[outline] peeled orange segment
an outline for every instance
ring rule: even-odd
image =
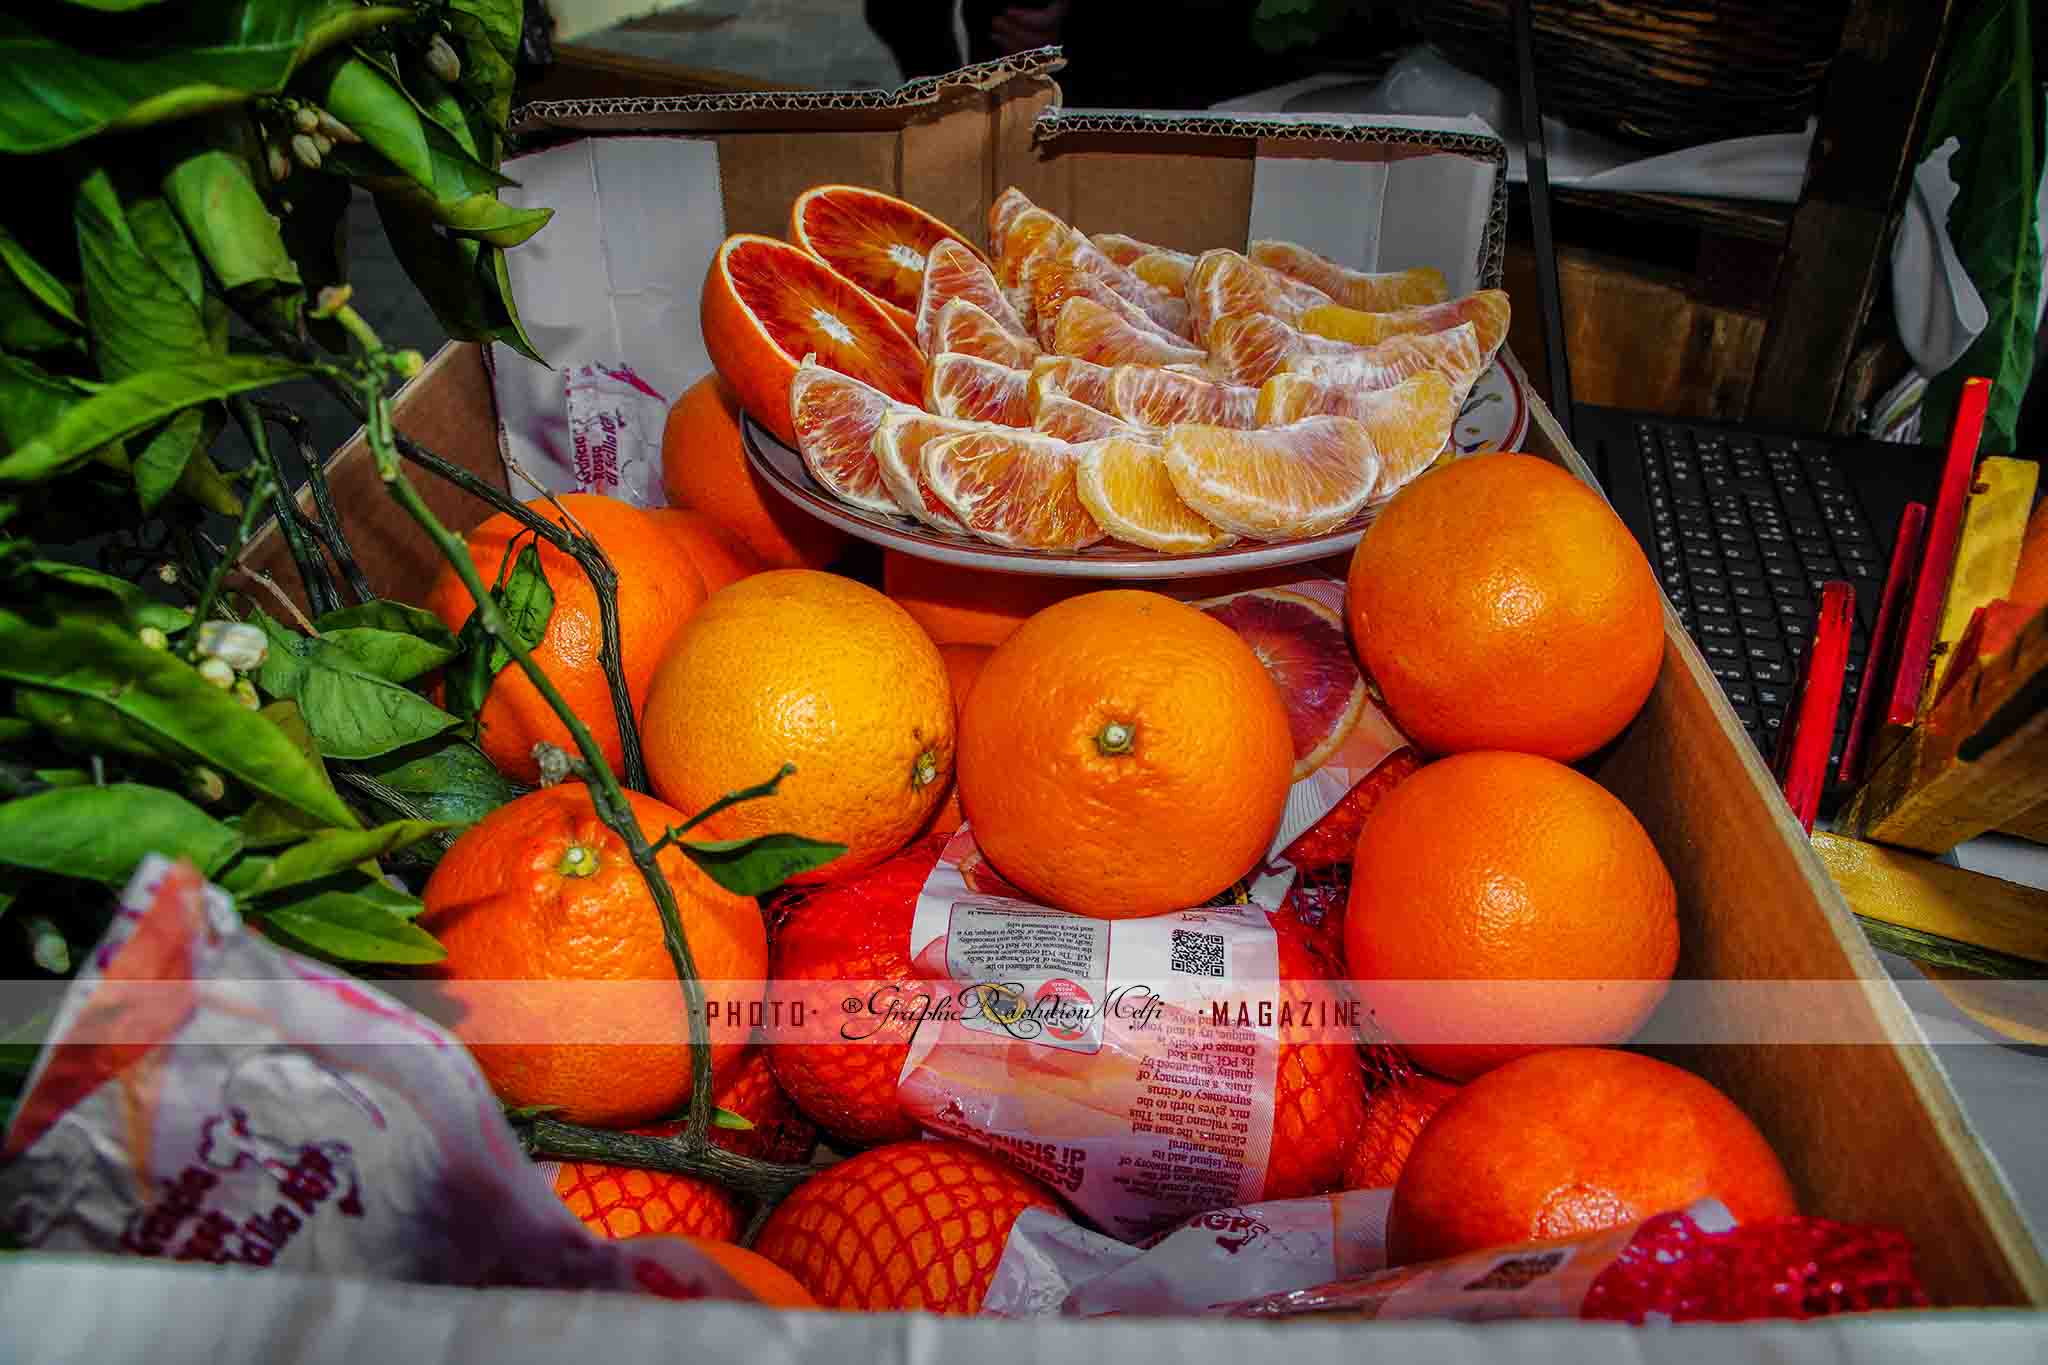
[[[1166,250],[1156,250],[1124,264],[1145,283],[1184,297],[1187,280],[1198,262],[1197,257],[1181,252]]]
[[[1257,385],[1285,367],[1295,357],[1312,352],[1317,346],[1341,356],[1355,349],[1323,338],[1310,338],[1296,328],[1273,316],[1257,313],[1221,316],[1208,332],[1208,368],[1220,377],[1239,384]]]
[[[1254,261],[1321,290],[1334,301],[1349,307],[1377,311],[1436,303],[1449,299],[1449,288],[1442,272],[1430,266],[1393,272],[1371,273],[1346,268],[1294,243],[1270,240],[1251,241],[1248,256]]]
[[[1282,370],[1335,386],[1371,390],[1389,388],[1414,375],[1432,370],[1442,373],[1451,381],[1454,406],[1462,406],[1474,383],[1490,363],[1490,354],[1482,349],[1475,329],[1468,323],[1440,332],[1398,336],[1371,347],[1353,347],[1305,335],[1304,346],[1285,361]]]
[[[1184,286],[1194,336],[1207,340],[1217,322],[1222,318],[1247,314],[1264,314],[1292,322],[1308,309],[1332,302],[1320,291],[1261,266],[1237,252],[1213,249],[1199,257]]]
[[[1072,357],[1053,355],[1041,357],[1031,368],[1027,391],[1034,410],[1043,400],[1043,394],[1050,390],[1056,390],[1077,401],[1107,413],[1112,413],[1110,387],[1113,375],[1113,368]]]
[[[1115,368],[1110,387],[1111,408],[1125,421],[1146,427],[1163,428],[1179,422],[1195,422],[1245,429],[1258,425],[1254,418],[1259,391],[1251,387],[1220,383],[1181,372],[1147,365],[1129,364]]]
[[[1020,266],[1019,283],[1031,298],[1031,310],[1043,344],[1046,340],[1066,297],[1085,296],[1120,314],[1142,330],[1157,332],[1163,340],[1184,345],[1188,314],[1185,301],[1147,284],[1103,255],[1077,232],[1046,239]]]
[[[1193,605],[1235,630],[1252,649],[1278,688],[1287,712],[1295,755],[1293,778],[1297,782],[1318,770],[1357,724],[1367,699],[1367,684],[1350,645],[1343,617],[1314,598],[1284,589],[1252,589]]]
[[[972,532],[991,542],[1009,547],[1054,550],[1076,550],[1101,540],[1103,532],[1077,496],[1075,477],[1078,449],[1068,442],[1031,432],[985,431],[938,438],[923,447],[922,472],[927,486]]]
[[[1028,339],[1029,332],[987,265],[977,254],[955,242],[938,243],[929,255],[917,303],[915,336],[927,357],[947,348],[935,345],[934,331],[944,306],[957,298],[970,301],[984,311],[999,327],[1021,339]]]
[[[1090,242],[1106,256],[1117,264],[1128,267],[1137,259],[1148,254],[1158,252],[1161,248],[1120,233],[1098,233],[1090,235]]]
[[[1510,318],[1509,296],[1502,290],[1483,290],[1449,302],[1415,306],[1387,312],[1368,312],[1337,305],[1312,308],[1303,313],[1299,323],[1305,332],[1359,345],[1375,345],[1396,336],[1435,333],[1466,323],[1472,324],[1489,362],[1506,337]]]
[[[944,353],[934,358],[927,372],[924,408],[936,415],[1025,427],[1031,422],[1031,406],[1028,395],[1029,373],[968,355]]]
[[[1070,397],[1055,388],[1041,391],[1033,401],[1032,429],[1077,444],[1114,435],[1140,436],[1141,432],[1130,424]]]
[[[873,296],[800,247],[755,233],[728,236],[712,260],[701,296],[701,328],[709,358],[749,412],[791,447],[798,444],[790,420],[790,388],[800,363],[807,355],[902,402],[921,402],[925,364],[912,339]]]
[[[992,201],[988,216],[990,256],[999,256],[1010,226],[1017,216],[1035,205],[1015,186],[1008,186]]]
[[[1198,363],[1206,357],[1201,351],[1161,339],[1156,333],[1144,330],[1089,298],[1073,297],[1063,305],[1054,326],[1051,349],[1057,353],[1083,359],[1101,365]]]
[[[1181,424],[1168,429],[1164,445],[1167,468],[1175,489],[1190,507],[1220,527],[1254,539],[1271,540],[1318,535],[1342,524],[1366,505],[1377,484],[1382,466],[1366,427],[1351,418],[1321,416],[1274,428],[1248,432],[1201,424]]]
[[[942,437],[996,429],[992,424],[938,416],[906,406],[892,408],[883,415],[870,446],[884,481],[898,506],[929,526],[956,531],[965,529],[959,519],[924,483],[921,457],[926,444]]]
[[[916,309],[929,255],[938,242],[950,240],[969,250],[974,250],[960,233],[918,207],[886,193],[853,185],[830,184],[812,187],[796,197],[791,210],[790,240],[824,261],[881,300],[908,313]]]
[[[1069,225],[1047,210],[1034,206],[1026,206],[1008,221],[1000,243],[995,244],[994,268],[998,281],[1008,288],[1023,284],[1025,263],[1038,251],[1049,246],[1055,248],[1070,237],[1079,235]]]
[[[955,298],[945,304],[931,328],[929,356],[949,352],[968,355],[1015,369],[1027,370],[1042,352],[1038,344],[1027,336],[1009,331],[985,310],[967,298]]]
[[[1184,503],[1169,476],[1161,447],[1152,441],[1115,435],[1084,446],[1077,468],[1077,491],[1084,506],[1108,535],[1129,543],[1168,553],[1191,553],[1220,548],[1236,540]]]
[[[872,451],[873,437],[885,413],[900,405],[881,392],[807,359],[798,371],[790,389],[791,420],[805,465],[821,485],[843,501],[866,509],[891,513],[903,510],[887,486]]]
[[[1437,370],[1426,370],[1385,389],[1369,389],[1348,385],[1327,384],[1302,376],[1283,373],[1268,379],[1258,392],[1255,425],[1261,427],[1281,425],[1314,415],[1333,415],[1354,418],[1365,425],[1383,462],[1382,486],[1374,491],[1377,498],[1387,496],[1430,466],[1447,446],[1458,410],[1453,380]]]

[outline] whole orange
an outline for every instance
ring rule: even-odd
[[[786,1011],[802,1005],[807,1021],[804,1032],[767,1049],[779,1083],[800,1111],[843,1142],[863,1146],[912,1139],[919,1130],[897,1100],[897,1085],[915,1028],[909,1017],[885,1012],[891,999],[913,999],[931,988],[914,973],[909,952],[917,896],[937,862],[943,839],[925,839],[861,876],[827,886],[808,888],[785,899],[771,939],[771,994]],[[857,1027],[845,1028],[849,998],[868,1011],[854,1016]]]
[[[708,513],[691,509],[661,508],[649,510],[649,515],[673,537],[702,577],[707,595],[760,570],[763,566],[752,550],[725,529]]]
[[[770,489],[749,463],[742,443],[739,403],[729,387],[714,371],[687,389],[670,409],[663,434],[663,484],[670,506],[705,512],[768,567],[825,567],[846,547],[844,534],[803,512]]]
[[[975,681],[993,651],[990,646],[973,644],[943,643],[938,646],[947,670],[953,698],[957,725]],[[946,797],[927,830],[932,833],[948,834],[958,829],[963,822],[956,784],[949,786]]]
[[[1742,1111],[1709,1083],[1674,1066],[1636,1054],[1608,1049],[1563,1049],[1529,1056],[1486,1074],[1449,1099],[1422,1130],[1395,1187],[1389,1218],[1389,1256],[1397,1264],[1438,1259],[1489,1246],[1566,1237],[1631,1224],[1707,1196],[1721,1200],[1739,1223],[1798,1213],[1789,1179],[1770,1146]]]
[[[1347,1162],[1342,1183],[1345,1189],[1386,1189],[1396,1183],[1420,1133],[1441,1106],[1460,1089],[1457,1085],[1418,1072],[1375,1089],[1367,1098],[1363,1130]]]
[[[507,1105],[557,1105],[565,1121],[614,1127],[641,1124],[681,1111],[690,1095],[690,1023],[654,904],[622,841],[603,824],[581,783],[545,788],[501,806],[466,831],[443,856],[425,887],[420,924],[441,941],[447,957],[432,969],[462,1012],[451,1029],[469,1045],[488,1082]],[[722,890],[675,848],[661,852],[657,862],[673,891],[698,975],[725,997],[765,982],[768,945],[756,902]],[[626,794],[643,835],[652,841],[684,818],[678,811],[630,791]],[[714,1074],[721,1080],[742,1055],[743,1043],[713,1041]]]
[[[705,589],[697,569],[649,513],[602,494],[567,494],[559,500],[571,517],[601,546],[616,572],[622,672],[636,710],[644,706],[648,683],[674,635],[704,599]],[[580,567],[565,553],[541,542],[540,566],[554,597],[553,609],[533,658],[594,737],[616,772],[624,756],[606,676],[598,658],[603,640],[598,596]],[[479,744],[494,765],[516,782],[532,785],[540,777],[532,746],[543,740],[576,753],[567,728],[515,662],[496,675],[479,714]],[[479,525],[465,538],[470,553],[486,583],[494,582],[516,536],[532,541],[509,515],[499,513]],[[443,568],[424,604],[452,630],[459,630],[474,609],[474,601],[452,568]],[[562,516],[544,499],[526,504],[538,516],[562,525]]]
[[[668,1235],[690,1244],[715,1263],[766,1307],[790,1309],[815,1309],[819,1306],[814,1298],[785,1271],[760,1255],[726,1240],[679,1233],[657,1234],[651,1236]],[[665,1279],[657,1278],[653,1288],[658,1294],[666,1284]]]
[[[1038,1206],[1059,1213],[1058,1199],[1045,1186],[976,1148],[954,1141],[913,1141],[876,1148],[829,1167],[800,1186],[771,1215],[754,1244],[760,1254],[789,1272],[823,1307],[869,1311],[916,1310],[969,1316],[979,1311],[1013,1223],[1025,1209]]]
[[[1552,1046],[1625,1042],[1663,998],[1676,963],[1678,939],[1674,886],[1654,845],[1628,808],[1597,784],[1562,764],[1532,755],[1482,752],[1452,756],[1418,770],[1390,791],[1367,819],[1359,840],[1345,925],[1347,963],[1378,1026],[1420,1065],[1453,1079],[1467,1079],[1516,1057]]]
[[[1277,829],[1291,780],[1292,740],[1283,702],[1261,662],[1235,631],[1194,608],[1149,591],[1109,590],[1068,599],[1038,612],[995,650],[975,684],[963,719],[959,787],[961,803],[981,850],[1005,877],[1045,904],[1102,918],[1139,917],[1195,906],[1226,889],[1259,861]]]
[[[736,839],[783,831],[848,846],[843,856],[793,880],[810,883],[855,875],[895,853],[925,824],[942,799],[954,766],[955,724],[946,670],[935,646],[911,618],[882,594],[844,577],[807,569],[758,573],[719,592],[683,627],[651,686],[642,730],[651,782],[665,801],[695,813],[725,794],[770,779],[785,763],[795,765],[774,796],[729,807],[699,827],[708,838]]]
[[[735,1195],[713,1182],[686,1175],[593,1161],[560,1163],[554,1181],[555,1193],[595,1232],[614,1239],[668,1231],[724,1241],[736,1240],[743,1225],[743,1209]],[[816,1141],[817,1128],[802,1116],[778,1087],[765,1047],[750,1048],[712,1095],[713,1104],[754,1123],[751,1131],[711,1127],[710,1140],[728,1150],[767,1161],[797,1162],[807,1160]],[[686,1125],[676,1122],[635,1131],[658,1136],[674,1136]]]
[[[1399,729],[1431,753],[1504,748],[1571,762],[1613,739],[1641,709],[1659,672],[1664,648],[1662,599],[1643,551],[1596,490],[1546,460],[1522,454],[1491,454],[1449,462],[1417,479],[1393,498],[1361,540],[1349,569],[1347,607],[1354,643]]]

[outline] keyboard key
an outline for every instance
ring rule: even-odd
[[[1723,684],[1748,682],[1747,670],[1739,663],[1709,659],[1709,671]]]
[[[1728,594],[1736,599],[1763,600],[1768,596],[1762,585],[1744,580],[1733,580],[1728,583]]]
[[[1774,621],[1776,616],[1775,606],[1767,599],[1757,598],[1749,598],[1735,603],[1736,613],[1746,621]]]
[[[1754,706],[1739,704],[1735,704],[1733,708],[1738,719],[1745,729],[1754,732],[1759,727],[1761,720],[1760,714]]]
[[[1809,590],[1804,580],[1790,580],[1774,578],[1770,580],[1770,591],[1780,601],[1809,601]]]
[[[1725,559],[1731,563],[1741,563],[1760,566],[1761,561],[1758,553],[1746,537],[1732,537],[1724,536],[1721,540],[1722,551]]]
[[[1726,686],[1724,690],[1731,703],[1738,706],[1754,705],[1754,694],[1752,686],[1748,684],[1735,684]]]
[[[1793,674],[1788,664],[1766,664],[1752,660],[1750,672],[1753,678],[1759,683],[1769,683],[1790,684]]]
[[[1731,638],[1737,636],[1737,627],[1731,618],[1716,617],[1712,619],[1705,619],[1700,622],[1697,633],[1703,637],[1720,637]]]
[[[1702,650],[1710,659],[1737,660],[1743,657],[1743,648],[1740,644],[1728,639],[1708,638],[1701,641]]]
[[[1725,567],[1725,572],[1730,579],[1741,579],[1760,582],[1763,576],[1761,568],[1753,563],[1746,563],[1732,560]]]
[[[1784,646],[1780,642],[1753,638],[1748,640],[1744,650],[1748,657],[1759,663],[1787,663],[1788,655]]]
[[[1796,583],[1803,582],[1805,577],[1804,569],[1793,561],[1773,559],[1765,564],[1765,572],[1774,583],[1780,581]]]
[[[1780,638],[1780,625],[1775,619],[1744,619],[1742,624],[1745,637],[1754,640],[1774,640]]]
[[[1703,598],[1695,607],[1703,620],[1714,619],[1735,619],[1734,610],[1725,599]]]

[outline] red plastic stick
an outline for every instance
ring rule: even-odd
[[[1790,706],[1786,710],[1773,769],[1789,805],[1807,832],[1811,832],[1826,781],[1829,752],[1838,715],[1855,612],[1855,596],[1852,584],[1838,580],[1824,584],[1814,632]]]
[[[1926,503],[1912,502],[1902,511],[1865,665],[1864,676],[1856,697],[1838,778],[1845,786],[1859,783],[1866,766],[1864,760],[1880,697],[1888,697],[1888,689],[1896,671],[1896,656],[1901,616],[1912,592],[1929,512]]]
[[[1894,679],[1886,720],[1890,725],[1909,726],[1914,723],[1931,662],[1931,656],[1957,550],[1992,382],[1980,377],[1965,380],[1952,432],[1937,502],[1928,528],[1926,549],[1916,583],[1911,611],[1904,622],[1898,670]]]

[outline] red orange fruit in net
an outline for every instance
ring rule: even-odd
[[[1370,310],[1384,310],[1441,302],[1449,298],[1448,284],[1440,271],[1430,267],[1378,273],[1358,271],[1341,266],[1297,244],[1282,241],[1255,240],[1249,245],[1249,259],[1312,286],[1348,307]]]
[[[1057,1199],[1047,1187],[979,1149],[954,1141],[918,1141],[882,1146],[826,1168],[793,1191],[768,1220],[754,1246],[757,1252],[790,1273],[823,1307],[855,1310],[917,1310],[970,1316],[980,1309],[1013,1224],[1028,1207],[1061,1213]]]
[[[1028,329],[1012,307],[985,261],[960,243],[946,241],[935,246],[929,255],[917,303],[915,336],[927,357],[948,348],[937,344],[935,329],[944,306],[955,300],[966,300],[981,309],[995,324],[1018,339],[1028,339]]]
[[[1255,589],[1196,604],[1235,630],[1252,648],[1273,679],[1286,706],[1294,747],[1293,780],[1297,782],[1316,771],[1356,725],[1367,700],[1367,685],[1349,643],[1344,620],[1336,611],[1305,595],[1283,589]]]
[[[790,419],[790,388],[799,365],[808,356],[901,402],[918,403],[922,395],[924,362],[913,341],[873,297],[803,249],[766,236],[739,234],[727,238],[711,263],[701,298],[701,329],[711,362],[737,394],[744,409],[792,448],[798,444]]]
[[[1111,401],[1112,368],[1076,358],[1056,355],[1042,357],[1031,366],[1027,394],[1035,408],[1048,390],[1057,390],[1072,399],[1114,416]]]
[[[1069,443],[1033,432],[992,430],[941,437],[924,445],[921,468],[927,486],[969,530],[986,540],[1009,547],[1054,550],[1077,550],[1102,539],[1102,531],[1078,496],[1075,479],[1077,449]]]
[[[1368,1095],[1361,1135],[1346,1164],[1342,1184],[1344,1189],[1388,1189],[1395,1185],[1421,1131],[1440,1108],[1459,1091],[1459,1085],[1417,1072],[1382,1085]]]
[[[1207,339],[1215,323],[1224,317],[1256,313],[1293,321],[1309,308],[1330,304],[1330,298],[1317,289],[1265,268],[1234,251],[1212,250],[1199,257],[1184,286],[1194,332],[1197,337]]]
[[[924,407],[936,415],[1025,427],[1031,423],[1031,407],[1027,393],[1029,373],[964,354],[944,354],[934,357],[927,372]]]
[[[1169,475],[1185,503],[1217,525],[1250,538],[1268,540],[1317,535],[1341,525],[1364,506],[1377,485],[1381,464],[1365,426],[1349,418],[1314,417],[1284,426],[1249,432],[1188,423],[1168,429],[1164,448]]]
[[[989,424],[963,419],[943,417],[906,407],[888,411],[878,426],[871,449],[884,481],[900,507],[924,523],[939,529],[964,530],[958,518],[932,492],[923,475],[922,458],[925,445],[941,436],[954,435],[985,429]]]
[[[1070,297],[1061,308],[1052,331],[1052,351],[1107,366],[1131,363],[1155,365],[1198,364],[1206,360],[1205,352],[1164,339],[1157,330],[1142,329],[1125,317],[1086,297]]]
[[[1320,872],[1352,862],[1365,821],[1390,790],[1425,765],[1417,751],[1403,745],[1351,789],[1341,801],[1283,851],[1282,857],[1304,872]],[[1341,920],[1341,904],[1336,917]],[[1337,938],[1341,944],[1341,926]]]
[[[886,484],[872,452],[873,436],[883,417],[892,406],[903,406],[877,390],[808,360],[799,369],[790,389],[791,421],[803,461],[819,484],[842,500],[859,507],[886,513],[902,510]]]
[[[1383,390],[1328,384],[1285,373],[1272,376],[1258,392],[1256,426],[1279,425],[1313,415],[1336,415],[1354,418],[1365,424],[1384,463],[1383,486],[1375,495],[1386,496],[1429,467],[1447,447],[1457,414],[1453,382],[1440,371],[1426,370]]]
[[[1013,369],[1027,370],[1042,352],[1036,341],[1020,332],[1012,332],[969,298],[955,298],[947,302],[940,310],[930,332],[928,356],[935,357],[947,352],[968,355]]]
[[[1142,437],[1114,436],[1096,441],[1083,449],[1077,469],[1077,491],[1083,504],[1107,534],[1125,542],[1168,553],[1190,553],[1219,548],[1237,539],[1189,508],[1174,488],[1159,445]]]
[[[1262,424],[1254,420],[1259,392],[1251,387],[1214,382],[1196,375],[1149,365],[1126,364],[1116,367],[1110,386],[1111,406],[1122,419],[1141,426],[1163,428],[1179,422],[1197,422],[1243,429]]]
[[[823,260],[853,282],[903,313],[898,323],[910,327],[931,250],[944,240],[972,249],[961,234],[916,206],[880,191],[849,185],[827,184],[808,189],[796,198],[791,208],[790,240]]]
[[[1467,322],[1475,328],[1479,345],[1489,360],[1506,338],[1511,311],[1507,294],[1500,290],[1483,290],[1452,301],[1383,312],[1369,312],[1336,305],[1317,306],[1302,313],[1298,322],[1305,332],[1368,347],[1397,336],[1440,332]]]
[[[1143,437],[1142,431],[1117,418],[1069,397],[1057,389],[1043,389],[1033,405],[1032,429],[1076,444],[1118,435]]]

